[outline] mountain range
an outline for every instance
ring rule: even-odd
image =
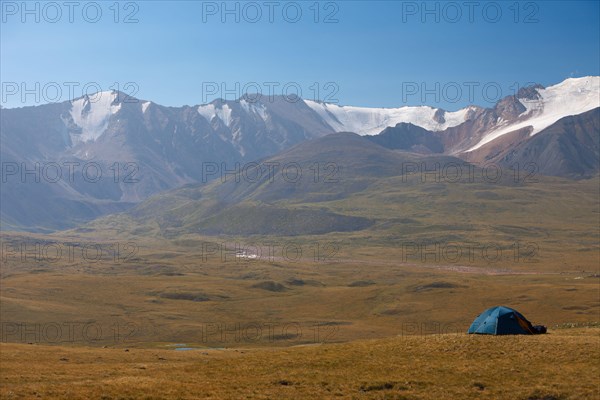
[[[221,212],[229,206],[249,200],[264,201],[275,199],[281,201],[303,192],[303,202],[342,196],[341,192],[331,192],[333,184],[307,191],[288,184],[284,185],[259,179],[251,185],[222,185],[218,188],[206,189],[213,180],[255,163],[297,163],[305,175],[313,173],[315,165],[334,176],[340,169],[345,181],[334,190],[352,191],[365,190],[367,180],[400,174],[404,164],[437,160],[443,162],[467,162],[479,167],[490,163],[507,168],[521,168],[536,174],[583,180],[597,175],[599,170],[600,94],[600,77],[569,78],[548,88],[537,85],[520,89],[516,95],[503,98],[492,109],[472,106],[453,112],[427,106],[392,108],[352,107],[278,96],[251,102],[244,98],[228,101],[217,99],[210,103],[196,106],[169,107],[131,97],[121,92],[103,92],[61,103],[0,110],[2,189],[0,196],[2,229],[46,232],[73,227],[103,215],[127,210],[139,217],[162,197],[159,193],[178,188],[202,187],[197,195],[208,196],[195,215],[205,233],[236,231],[235,223],[224,226],[226,218],[207,220],[208,211]],[[318,216],[323,222],[323,228],[310,227],[311,232],[350,229],[354,226],[367,226],[374,221],[324,214]],[[170,216],[168,226],[178,218],[183,225],[181,210],[177,218]],[[209,193],[221,193],[211,202]],[[274,232],[283,229],[283,225],[272,226]]]

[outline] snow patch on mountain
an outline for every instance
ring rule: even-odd
[[[474,146],[466,151],[473,151],[494,140],[508,133],[527,127],[532,129],[530,136],[533,136],[566,116],[576,115],[600,107],[600,77],[596,76],[577,78],[570,78],[556,85],[543,89],[538,89],[539,99],[530,100],[526,99],[518,99],[520,103],[524,105],[526,109],[516,121],[503,121],[493,130],[486,135]]]
[[[83,142],[94,141],[102,135],[108,126],[109,121],[111,116],[117,113],[121,107],[121,103],[113,104],[118,96],[118,93],[114,91],[106,91],[97,93],[91,97],[87,95],[83,97],[73,101],[70,113],[74,123],[82,129],[80,134],[72,134],[71,136],[74,143]]]
[[[147,101],[147,102],[142,103],[142,112],[145,113],[147,109],[151,103],[152,102]]]
[[[203,105],[199,106],[197,110],[199,114],[203,117],[210,123],[212,120],[216,115],[215,110],[215,106],[212,104],[205,104],[207,105]]]
[[[363,135],[370,135],[377,134],[388,127],[392,127],[399,123],[410,123],[432,131],[441,131],[451,127],[459,125],[466,121],[469,111],[469,107],[453,112],[443,112],[443,122],[438,122],[434,117],[438,109],[426,106],[391,108],[372,108],[348,106],[340,106],[333,104],[305,100],[303,101],[337,132],[348,131]]]
[[[217,109],[216,112],[217,117],[228,127],[230,127],[232,120],[232,109],[226,104],[225,103],[222,107]]]
[[[206,104],[198,107],[197,111],[201,115],[209,122],[210,122],[216,117],[222,121],[227,127],[230,127],[232,120],[232,110],[226,103],[218,107],[213,104]]]
[[[239,101],[241,106],[245,111],[246,113],[250,114],[254,114],[260,117],[263,121],[267,121],[267,112],[266,107],[262,104],[258,104],[247,101],[243,99]]]

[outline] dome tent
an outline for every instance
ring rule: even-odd
[[[475,319],[468,330],[469,334],[511,335],[520,334],[532,334],[543,333],[537,329],[521,314],[515,310],[504,306],[496,306],[486,310]]]

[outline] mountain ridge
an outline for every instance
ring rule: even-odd
[[[502,166],[517,160],[521,163],[537,162],[537,156],[544,159],[539,173],[575,178],[587,178],[597,173],[598,145],[593,136],[599,114],[586,109],[600,104],[596,91],[600,91],[600,77],[586,77],[567,80],[547,88],[537,85],[520,89],[517,95],[504,97],[492,109],[470,106],[451,113],[428,106],[392,108],[371,108],[337,105],[277,96],[268,101],[249,102],[243,98],[231,101],[217,100],[199,106],[167,107],[150,101],[137,99],[117,91],[100,92],[99,96],[84,96],[66,102],[1,110],[0,126],[1,138],[0,157],[8,170],[3,169],[2,212],[2,229],[63,229],[113,211],[121,211],[157,193],[187,184],[206,181],[208,167],[227,170],[281,153],[295,145],[339,132],[352,131],[390,149],[424,155],[438,154],[457,157],[469,162],[497,162]],[[555,124],[570,115],[561,115],[561,104],[568,104],[565,113],[577,111],[576,122],[556,131]],[[62,177],[58,183],[45,178],[48,168],[57,164]],[[568,136],[572,139],[541,140],[549,128],[554,136]],[[86,179],[86,175],[96,170],[102,175],[98,180]],[[588,131],[569,136],[569,126]],[[26,172],[37,169],[37,183]],[[80,213],[76,216],[68,214],[66,204]],[[37,218],[29,218],[27,210],[34,210]],[[551,160],[563,166],[554,169]],[[552,146],[552,150],[544,152],[543,146]],[[75,179],[70,168],[75,165]],[[377,136],[366,134],[377,130]]]

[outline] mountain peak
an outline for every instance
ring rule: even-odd
[[[535,84],[530,86],[520,88],[516,94],[516,98],[520,99],[535,100],[540,98],[539,91],[537,90],[546,88],[543,85],[539,84]]]
[[[138,99],[125,93],[121,91],[115,90],[104,90],[106,91],[101,91],[90,94],[87,93],[80,97],[70,100],[71,103],[81,100],[87,101],[93,103],[101,102],[105,104],[107,103],[111,104],[115,103],[132,102],[138,102]],[[110,102],[107,100],[110,99]]]
[[[503,121],[483,137],[478,143],[466,151],[470,152],[476,150],[488,143],[506,134],[525,128],[530,128],[530,136],[535,135],[564,117],[581,114],[596,108],[600,107],[600,76],[588,76],[580,78],[569,78],[557,84],[545,88],[536,86],[524,89],[524,96],[514,100],[516,109],[522,110],[517,117],[507,121]]]
[[[98,92],[93,96],[85,95],[72,101],[71,106],[70,115],[74,124],[80,129],[76,132],[71,132],[71,137],[73,144],[84,142],[94,141],[100,137],[106,129],[111,116],[117,113],[121,108],[122,99],[118,99],[121,92],[115,91]]]

